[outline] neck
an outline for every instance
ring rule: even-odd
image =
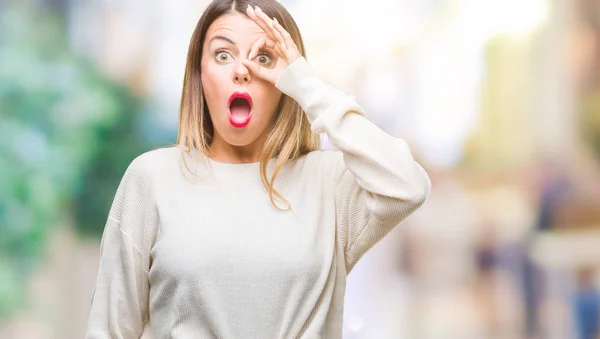
[[[210,146],[211,151],[208,157],[218,162],[237,164],[248,163],[255,163],[260,161],[261,150],[264,142],[264,138],[259,138],[250,144],[242,146],[231,145],[215,133],[214,139]]]

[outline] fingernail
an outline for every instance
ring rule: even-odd
[[[275,18],[273,18],[273,19],[275,23],[279,24],[277,19]]]
[[[250,4],[248,4],[248,9],[252,10],[252,8]]]
[[[259,8],[261,7],[255,6],[255,10],[259,12],[261,12],[263,11]]]

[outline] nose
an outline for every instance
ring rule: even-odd
[[[240,62],[236,66],[233,73],[233,79],[236,84],[240,84],[249,83],[251,82],[251,77],[248,68],[245,66]]]

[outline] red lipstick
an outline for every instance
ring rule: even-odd
[[[228,101],[229,112],[228,117],[230,122],[234,127],[238,128],[242,128],[248,125],[252,117],[252,112],[253,102],[251,97],[248,93],[240,92],[234,92],[230,97]]]

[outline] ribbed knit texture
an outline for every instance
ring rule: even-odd
[[[196,150],[186,153],[175,147],[150,151],[136,158],[128,168],[117,191],[102,238],[100,267],[94,291],[86,338],[140,338],[145,325],[154,338],[341,338],[343,304],[347,274],[363,254],[425,202],[430,190],[430,181],[423,168],[415,162],[405,141],[388,135],[366,119],[362,108],[350,97],[320,80],[302,57],[287,68],[276,84],[281,91],[298,101],[306,112],[315,132],[326,132],[331,140],[341,151],[316,151],[287,164],[277,177],[275,187],[291,203],[292,211],[282,213],[272,206],[260,179],[259,164],[225,164],[208,159]],[[274,161],[270,161],[269,170],[273,169]]]

